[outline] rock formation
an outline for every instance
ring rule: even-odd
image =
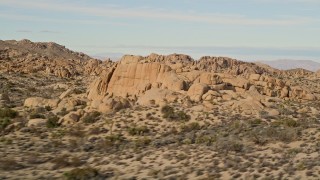
[[[127,98],[140,104],[151,104],[153,103],[162,104],[164,99],[178,100],[178,96],[187,97],[194,102],[211,101],[220,99],[229,101],[234,100],[236,101],[232,107],[236,109],[241,109],[252,115],[251,109],[259,111],[264,108],[263,101],[267,98],[261,98],[258,100],[253,96],[242,98],[249,92],[254,91],[263,97],[287,99],[306,100],[314,100],[317,98],[308,90],[298,86],[291,86],[273,74],[276,71],[270,71],[252,63],[247,63],[227,58],[204,57],[197,61],[192,60],[189,56],[174,54],[176,55],[162,56],[153,54],[147,57],[137,56],[125,56],[115,65],[102,73],[100,77],[95,80],[88,89],[88,98],[92,100],[97,100],[101,103],[103,99],[108,99],[116,97]],[[95,105],[96,109],[101,109],[99,103]],[[286,77],[290,77],[293,74],[289,73]],[[171,96],[175,93],[175,98]]]
[[[107,69],[114,62],[108,61],[102,61],[94,59],[82,53],[78,53],[70,50],[58,44],[50,42],[48,43],[35,43],[28,40],[22,40],[20,41],[0,41],[0,71],[5,72],[19,72],[27,74],[30,73],[37,73],[39,72],[48,75],[52,75],[63,78],[69,78],[73,76],[82,75],[97,75],[101,73],[103,69]]]

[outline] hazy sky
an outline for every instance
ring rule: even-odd
[[[228,56],[244,60],[294,59],[308,59],[320,61],[320,0],[62,0],[0,0],[0,39],[4,40],[11,39],[29,39],[33,41],[53,41],[64,45],[70,49],[87,53],[91,55],[116,53],[148,55],[152,52],[167,54],[175,52],[189,54],[196,58],[203,55]]]

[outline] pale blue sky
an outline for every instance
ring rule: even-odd
[[[11,39],[29,39],[33,41],[53,41],[64,45],[70,49],[87,53],[91,55],[117,53],[146,55],[153,52],[163,54],[167,54],[175,52],[189,54],[196,58],[203,55],[228,56],[244,60],[299,59],[307,59],[320,61],[320,0],[280,0],[232,0],[92,0],[0,0],[0,39],[4,40]]]

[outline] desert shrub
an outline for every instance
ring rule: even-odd
[[[66,108],[62,108],[62,110],[56,114],[60,116],[66,116],[64,115],[68,114],[68,112]]]
[[[10,171],[15,170],[22,169],[24,166],[18,163],[15,159],[7,158],[4,157],[0,159],[0,169],[6,171]]]
[[[252,119],[254,120],[250,120],[249,123],[251,126],[257,126],[263,123],[264,122],[260,119]]]
[[[198,144],[204,144],[208,146],[210,146],[216,141],[216,137],[214,136],[204,135],[202,136],[197,136],[195,140],[195,143]]]
[[[182,121],[189,121],[191,119],[190,115],[189,115],[182,111],[178,111],[177,114],[177,120]]]
[[[51,116],[53,117],[49,117],[47,120],[46,125],[48,128],[55,128],[60,126],[59,121],[58,123],[59,119],[57,116]]]
[[[150,132],[150,131],[147,126],[143,126],[139,127],[134,127],[128,128],[128,133],[133,136],[138,135],[144,135]]]
[[[143,147],[147,146],[151,143],[151,139],[144,137],[142,138],[140,138],[134,141],[134,144],[135,148]]]
[[[254,131],[250,133],[249,132],[250,138],[255,144],[263,146],[264,145],[268,142],[267,138],[261,134],[257,132],[254,132]]]
[[[161,111],[163,114],[163,118],[167,119],[169,121],[181,121],[185,122],[190,120],[191,119],[190,115],[189,115],[182,111],[175,112],[174,108],[170,106],[167,105],[162,107]]]
[[[80,138],[85,136],[86,135],[84,129],[84,127],[80,125],[77,125],[72,128],[69,128],[68,133],[70,136],[79,137],[80,137]]]
[[[114,135],[110,135],[105,137],[105,141],[106,145],[112,145],[110,146],[117,145],[118,145],[122,143],[125,139],[121,134],[118,134]]]
[[[173,113],[174,115],[174,108],[170,106],[166,105],[167,106],[163,106],[161,109],[162,114],[163,113],[164,118],[170,117]]]
[[[76,168],[71,170],[71,171],[64,173],[64,178],[67,180],[79,180],[96,179],[100,179],[104,178],[102,177],[97,169],[90,167],[87,167],[83,168]]]
[[[35,119],[39,118],[43,119],[47,118],[42,114],[38,113],[34,113],[30,115],[29,118],[31,119]]]
[[[262,130],[261,134],[269,139],[274,140],[276,140],[288,143],[297,139],[299,135],[299,130],[295,128],[289,127],[281,127],[283,128],[276,127],[270,126],[272,127],[268,127]]]
[[[19,113],[9,108],[1,108],[0,111],[0,118],[15,118],[18,114]]]
[[[197,122],[194,122],[184,125],[181,126],[181,132],[189,132],[195,130],[200,130],[201,128],[200,124]]]
[[[52,110],[51,106],[45,106],[46,111],[51,111]]]
[[[272,122],[271,125],[274,126],[282,126],[293,127],[297,127],[301,124],[300,123],[292,119],[288,118],[285,118],[287,119],[277,120]]]
[[[112,134],[114,135],[105,136],[107,137],[98,140],[94,147],[95,151],[111,152],[118,152],[120,148],[121,149],[127,146],[128,144],[128,142],[125,137],[121,134]]]
[[[292,119],[285,119],[284,121],[283,119],[283,123],[285,126],[292,127],[298,127],[300,125],[299,122],[296,121]]]
[[[275,134],[277,139],[278,140],[289,143],[290,142],[291,142],[297,139],[298,135],[298,133],[299,133],[297,129],[291,128],[285,128],[279,131]]]
[[[0,130],[4,130],[10,123],[11,125],[11,120],[7,117],[3,118],[0,118]]]
[[[82,120],[84,123],[91,124],[89,123],[94,123],[99,120],[98,117],[102,114],[99,112],[96,111],[88,113],[85,117],[84,116]]]
[[[57,156],[59,157],[54,158],[51,162],[55,164],[53,168],[55,169],[59,169],[67,167],[77,167],[82,165],[86,162],[80,160],[79,158],[75,157],[69,157],[69,156],[65,154],[66,155]]]
[[[85,90],[76,88],[75,90],[74,88],[74,93],[76,94],[80,94],[85,93]]]
[[[241,141],[233,138],[218,138],[215,145],[217,151],[224,152],[234,151],[235,152],[242,152],[244,150],[244,146]]]

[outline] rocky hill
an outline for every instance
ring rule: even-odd
[[[46,43],[44,42],[32,42],[28,40],[14,41],[16,40],[10,40],[6,41],[0,41],[0,71],[11,72],[32,73],[41,72],[48,75],[52,74],[59,77],[70,77],[82,74],[99,74],[103,69],[108,67],[111,61],[102,61],[94,59],[85,54],[72,51],[68,49],[61,45],[51,42]],[[99,66],[101,68],[96,68]]]
[[[225,57],[206,57],[196,60],[187,55],[180,54],[139,56],[126,55],[116,62],[95,60],[86,55],[74,52],[54,43],[35,43],[25,40],[20,41],[1,41],[0,60],[0,157],[0,179],[185,179],[260,179],[291,179],[297,177],[304,179],[317,179],[319,175],[318,168],[320,164],[319,150],[320,124],[320,72],[313,72],[302,69],[288,70],[278,70],[265,65],[245,62]]]

